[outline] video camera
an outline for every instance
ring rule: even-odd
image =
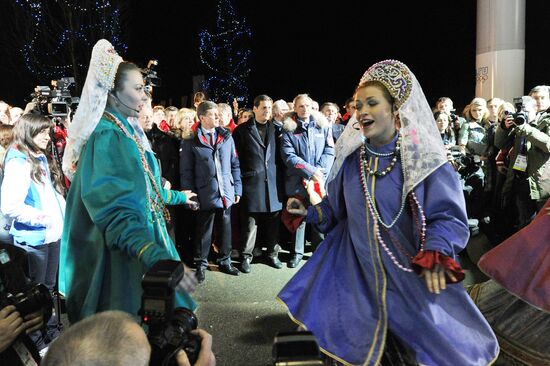
[[[521,125],[529,121],[529,118],[528,113],[525,109],[523,97],[517,97],[513,99],[514,106],[516,110],[515,114],[509,111],[504,111],[505,118],[510,115],[512,116],[516,125]],[[503,120],[501,127],[505,128]]]
[[[161,86],[161,78],[157,76],[156,68],[158,65],[158,60],[150,60],[146,68],[140,70],[144,76],[145,84],[145,88],[146,92],[150,95],[152,91],[152,87],[154,86],[158,87]]]
[[[45,324],[49,320],[52,315],[53,303],[52,297],[46,286],[42,284],[32,285],[30,281],[25,275],[20,265],[12,260],[7,250],[2,248],[0,251],[0,279],[2,290],[0,293],[0,309],[10,305],[14,306],[22,318],[28,315],[42,310]]]
[[[144,276],[142,280],[143,292],[140,313],[142,320],[148,327],[148,339],[152,349],[150,365],[176,365],[176,355],[179,350],[185,351],[191,364],[196,363],[200,350],[201,338],[190,332],[198,327],[198,321],[193,312],[184,308],[175,308],[175,288],[184,276],[184,268],[182,262],[170,260],[160,260]]]
[[[64,77],[60,79],[51,81],[52,87],[46,86],[37,86],[31,95],[32,99],[41,113],[48,116],[57,117],[66,117],[70,110],[75,111],[81,98],[71,96],[70,87],[74,85],[75,81],[73,77]]]

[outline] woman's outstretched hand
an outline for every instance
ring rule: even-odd
[[[432,270],[423,269],[420,275],[422,277],[424,277],[427,287],[430,293],[439,294],[441,291],[446,289],[446,276],[448,276],[452,282],[457,282],[457,278],[454,276],[453,272],[443,267],[438,264],[436,264]]]

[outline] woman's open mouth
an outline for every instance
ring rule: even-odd
[[[358,122],[363,126],[361,127],[367,127],[373,124],[375,121],[372,119],[364,118],[366,119],[362,119]]]

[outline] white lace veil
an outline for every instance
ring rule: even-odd
[[[403,195],[405,196],[436,169],[447,162],[446,153],[430,107],[416,78],[406,65],[396,60],[385,60],[375,64],[368,69],[360,80],[359,85],[369,81],[377,81],[383,84],[395,100],[395,104],[398,109],[401,125],[400,132],[402,136],[401,155],[404,179]],[[329,181],[335,177],[345,158],[361,146],[362,142],[361,138],[362,132],[354,128],[355,116],[353,116],[348,123],[343,133],[336,143],[336,158],[329,177]]]
[[[93,49],[89,67],[77,110],[68,131],[68,137],[63,159],[63,170],[67,178],[71,180],[74,175],[81,150],[96,127],[100,120],[105,108],[109,91],[113,88],[115,76],[119,65],[123,60],[116,52],[110,42],[104,39],[97,41]]]
[[[360,147],[362,143],[362,132],[357,129],[357,120],[354,113],[345,127],[343,132],[336,142],[335,145],[335,159],[327,180],[327,183],[334,179],[339,171],[340,168],[347,156],[348,156]]]

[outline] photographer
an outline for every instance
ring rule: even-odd
[[[550,114],[545,110],[537,116],[537,104],[535,99],[529,96],[524,96],[516,102],[516,113],[507,115],[504,121],[497,127],[495,135],[495,145],[501,149],[513,143],[513,149],[510,154],[510,158],[502,191],[503,199],[505,203],[514,205],[518,213],[517,229],[521,229],[529,223],[540,209],[548,197],[548,193],[543,190],[539,184],[540,176],[550,157]]]
[[[453,130],[455,135],[457,137],[462,126],[466,121],[465,118],[459,116],[454,113],[455,109],[454,108],[453,101],[448,97],[440,97],[437,101],[434,109],[434,113],[437,112],[444,112],[450,116],[450,126]]]
[[[29,293],[21,286],[28,281],[23,272],[23,268],[27,263],[22,251],[9,244],[1,244],[0,249],[0,365],[31,365],[23,361],[28,357],[37,362],[40,360],[39,350],[27,334],[35,333],[44,326],[45,311],[43,307],[39,310],[35,307],[28,307],[29,301],[22,305],[21,301],[30,300],[35,305],[42,305],[35,301],[36,297],[29,299]],[[17,293],[15,302],[13,297],[7,298]],[[20,291],[26,292],[22,297]],[[28,313],[22,313],[23,309]]]
[[[144,331],[128,313],[117,311],[105,311],[91,316],[74,324],[63,333],[50,347],[41,365],[46,366],[70,366],[100,365],[121,366],[131,365],[136,366],[144,366],[149,365],[151,349]],[[201,339],[201,351],[195,366],[216,366],[215,357],[211,350],[212,338],[206,331],[199,329],[194,331]],[[179,351],[176,357],[177,365],[182,366],[191,366],[184,351]]]

